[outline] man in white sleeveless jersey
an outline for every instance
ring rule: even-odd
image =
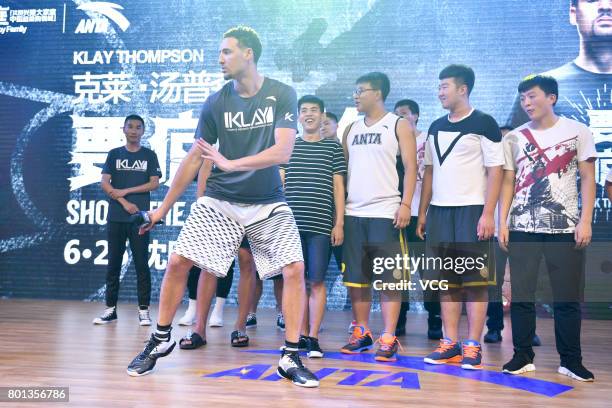
[[[344,283],[349,288],[356,325],[348,343],[340,350],[344,353],[353,354],[368,350],[374,343],[368,325],[372,294],[371,285],[376,290],[381,290],[381,303],[384,327],[379,340],[375,360],[380,361],[396,361],[399,343],[394,335],[400,309],[402,291],[381,285],[397,278],[398,268],[391,268],[392,278],[382,279],[382,272],[374,268],[382,258],[380,254],[389,253],[388,257],[394,257],[398,253],[388,250],[398,246],[401,231],[410,221],[411,203],[416,181],[416,154],[414,130],[410,123],[385,109],[384,102],[390,90],[390,81],[384,73],[372,72],[357,79],[354,94],[356,109],[365,116],[345,130],[343,137],[344,150],[348,165],[347,197],[345,217],[345,240],[343,257],[345,262]],[[396,165],[399,153],[405,169],[403,197],[398,191],[399,179]]]

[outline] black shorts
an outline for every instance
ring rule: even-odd
[[[394,227],[392,219],[345,216],[344,230],[343,259],[344,263],[343,280],[346,287],[370,287],[375,278],[385,281],[410,280],[409,271],[403,269],[398,272],[394,270],[385,270],[383,276],[379,276],[374,272],[376,258],[394,258],[398,255],[403,256],[407,251],[406,242],[401,231]],[[384,276],[388,272],[394,276]]]
[[[446,281],[449,288],[457,288],[496,285],[495,262],[495,243],[491,240],[479,241],[477,234],[477,226],[483,210],[483,205],[444,207],[431,205],[428,210],[426,224],[426,252],[425,279]]]

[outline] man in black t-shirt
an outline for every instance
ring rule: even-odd
[[[158,359],[171,353],[176,344],[171,337],[171,324],[184,292],[189,270],[195,263],[208,273],[220,277],[225,276],[244,237],[248,238],[259,276],[264,279],[282,274],[284,283],[282,307],[286,326],[285,341],[276,373],[301,387],[318,387],[319,379],[303,365],[298,354],[300,328],[304,311],[305,294],[304,265],[299,233],[292,213],[285,201],[278,165],[290,159],[296,135],[297,98],[294,90],[289,86],[261,75],[256,68],[262,49],[260,38],[252,28],[239,26],[225,32],[219,50],[219,62],[225,79],[230,80],[222,89],[208,97],[202,109],[195,135],[196,140],[188,154],[183,160],[160,207],[150,213],[151,223],[141,230],[146,231],[163,218],[194,177],[206,158],[214,163],[204,196],[192,208],[169,259],[161,290],[157,327],[144,349],[128,366],[127,373],[131,376],[141,376],[151,373]],[[232,332],[232,346],[248,346],[248,336],[240,330]],[[218,142],[218,151],[213,145]]]
[[[131,115],[125,118],[123,130],[126,137],[126,145],[110,150],[103,168],[101,186],[105,193],[111,198],[109,206],[107,221],[109,259],[106,280],[106,309],[101,316],[94,319],[93,324],[106,324],[117,320],[116,306],[118,297],[122,260],[126,247],[126,240],[129,240],[137,276],[137,287],[139,307],[139,321],[141,326],[151,325],[148,307],[150,302],[151,281],[148,258],[149,233],[139,235],[138,226],[131,222],[130,216],[141,210],[148,210],[150,205],[150,192],[158,188],[161,175],[160,168],[156,154],[152,150],[141,146],[141,139],[145,129],[144,121],[139,115]]]

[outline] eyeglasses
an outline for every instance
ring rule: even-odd
[[[353,91],[353,95],[358,96],[359,96],[363,93],[367,91],[374,91],[377,89],[368,88],[364,89],[360,88],[358,88]]]

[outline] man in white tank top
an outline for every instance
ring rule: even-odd
[[[381,291],[381,305],[384,325],[375,359],[379,361],[393,361],[397,360],[398,341],[394,334],[399,314],[403,287],[383,284],[408,281],[410,277],[395,266],[382,268],[380,262],[400,255],[396,247],[404,242],[400,237],[401,230],[409,223],[411,214],[411,203],[416,181],[416,154],[414,130],[410,123],[385,109],[384,102],[390,90],[389,78],[384,73],[374,72],[360,77],[356,82],[354,97],[357,109],[366,116],[355,122],[344,131],[343,146],[348,165],[346,213],[345,220],[345,240],[343,257],[345,265],[344,282],[349,288],[356,324],[348,344],[341,348],[342,353],[352,354],[367,350],[374,344],[368,325],[372,294],[371,286]],[[395,163],[399,153],[406,170],[403,182],[404,192],[402,197],[398,189],[399,179]]]

